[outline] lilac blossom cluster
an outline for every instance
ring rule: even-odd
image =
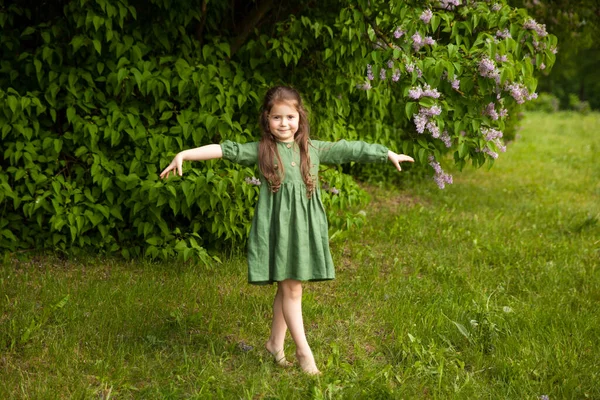
[[[420,19],[426,24],[428,24],[432,18],[433,16],[433,15],[432,11],[428,9],[428,10],[423,11],[422,15],[421,13]]]
[[[495,103],[491,102],[486,106],[486,108],[483,112],[484,115],[486,115],[490,116],[493,120],[497,120],[501,117],[504,117],[508,115],[508,110],[504,108],[501,108],[499,112],[497,111],[495,107]]]
[[[505,28],[505,29],[501,31],[499,29],[496,33],[496,37],[501,39],[510,38],[512,37],[508,29]]]
[[[437,42],[431,37],[427,35],[424,39],[419,32],[415,32],[415,33],[411,38],[413,41],[413,48],[415,51],[419,51],[423,46],[428,45],[433,45]]]
[[[509,84],[507,81],[506,89],[515,100],[519,104],[523,104],[525,101],[535,99],[538,97],[536,92],[530,94],[528,90],[523,84],[519,83],[515,83]]]
[[[447,71],[444,71],[442,75],[442,78],[447,80],[447,81],[451,83],[451,87],[455,90],[459,90],[460,86],[460,80],[456,78],[456,75],[453,75],[452,79],[449,79]]]
[[[261,181],[258,178],[252,177],[253,178],[247,177],[246,176],[245,181],[246,183],[252,185],[259,186],[261,185]]]
[[[375,78],[374,77],[372,70],[372,66],[369,64],[367,64],[367,78],[370,82],[371,81]]]
[[[440,0],[440,4],[443,9],[450,10],[454,9],[454,7],[459,6],[460,2],[459,0]]]
[[[452,145],[452,140],[450,136],[447,131],[448,130],[444,130],[441,135],[440,138],[447,148],[450,148]]]
[[[446,184],[452,184],[453,180],[452,176],[448,174],[443,171],[440,165],[433,156],[429,156],[428,161],[429,159],[429,165],[433,167],[434,171],[435,171],[434,180],[440,189],[444,189]]]
[[[506,55],[502,55],[496,54],[495,57],[496,62],[500,63],[509,61]]]
[[[422,72],[419,68],[415,66],[415,64],[408,62],[405,66],[407,72],[412,74],[416,69],[417,73],[417,75],[420,79],[422,76]]]
[[[547,33],[545,24],[538,24],[535,20],[531,19],[528,19],[523,26],[524,29],[531,30],[535,31],[538,35],[538,36],[543,37],[547,36]]]
[[[506,151],[506,146],[503,145],[500,140],[504,134],[500,131],[492,128],[487,128],[483,127],[481,131],[486,141],[494,144],[499,151],[504,152]],[[498,153],[494,152],[487,144],[482,150],[477,149],[476,151],[485,153],[489,155],[494,159],[498,159]]]
[[[495,12],[500,10],[502,7],[502,5],[498,3],[496,3],[492,5],[491,10]]]
[[[441,107],[435,105],[429,108],[425,107],[421,107],[418,113],[414,115],[414,121],[416,129],[419,134],[423,134],[426,128],[431,134],[435,138],[439,138],[440,133],[439,128],[430,118],[441,114]]]
[[[494,140],[502,138],[503,134],[502,131],[497,130],[492,128],[485,128],[485,127],[481,129],[481,131],[487,141],[494,141]]]
[[[400,39],[406,32],[399,27],[397,27],[393,34],[396,39]]]
[[[481,76],[494,79],[498,85],[500,82],[500,74],[497,69],[493,61],[488,58],[483,58],[479,64],[478,69]]]
[[[408,94],[409,98],[416,100],[420,99],[422,97],[429,97],[436,98],[436,99],[440,97],[440,94],[437,89],[431,89],[430,85],[426,84],[424,89],[419,86],[418,87],[414,87],[410,89]]]

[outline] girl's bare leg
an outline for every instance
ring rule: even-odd
[[[285,359],[284,348],[284,342],[286,333],[288,328],[283,314],[283,294],[281,288],[278,286],[273,305],[273,314],[271,335],[265,346],[270,353],[272,354],[277,364],[284,366],[292,365]]]
[[[301,302],[302,296],[302,289],[301,282],[296,280],[285,280],[280,282],[278,288],[282,293],[282,309],[286,324],[296,345],[296,355],[299,363],[304,372],[312,375],[320,373],[316,365],[313,354],[308,344],[305,333],[303,322]]]

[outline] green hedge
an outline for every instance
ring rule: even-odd
[[[503,87],[513,81],[533,91],[536,83],[531,60],[552,66],[555,39],[524,28],[526,15],[501,3],[501,12],[489,12],[490,3],[477,3],[444,10],[437,2],[415,4],[374,1],[276,4],[272,1],[245,1],[103,0],[59,1],[41,4],[31,0],[17,3],[0,1],[1,52],[0,119],[3,146],[0,155],[0,248],[6,251],[29,249],[52,249],[67,252],[77,248],[90,248],[127,257],[193,258],[210,263],[208,248],[245,242],[259,188],[244,182],[258,171],[219,160],[187,166],[184,177],[161,182],[157,174],[179,150],[229,139],[242,142],[256,140],[258,108],[263,94],[272,84],[287,83],[299,87],[312,111],[312,136],[325,140],[356,139],[378,142],[412,155],[426,167],[431,156],[444,163],[444,154],[452,153],[460,166],[471,160],[476,167],[491,159],[482,149],[495,144],[485,140],[481,127],[504,129],[510,124],[509,116],[494,121],[481,112],[497,95],[494,80],[477,73],[482,58],[505,52],[510,61],[499,67]],[[339,188],[340,194],[323,191],[333,233],[361,222],[366,195],[340,167],[322,173],[322,183]],[[420,109],[440,105],[442,113],[431,121],[450,132],[451,148],[432,135],[416,133],[414,119]],[[390,62],[402,73],[397,83],[387,74],[385,79],[366,80],[367,63],[377,73]],[[428,83],[440,91],[441,98],[410,99],[408,89]],[[417,31],[436,37],[437,45],[415,50],[408,36]],[[504,88],[498,105],[512,110],[516,104]],[[492,40],[497,29],[509,29],[515,39]],[[433,20],[425,24],[420,16],[427,6],[433,10]],[[461,78],[460,88],[453,89],[444,74]],[[374,172],[383,179],[396,171],[390,166]],[[398,26],[408,32],[402,39],[393,38]],[[412,62],[417,71],[407,72]]]

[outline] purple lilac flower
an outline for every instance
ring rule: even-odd
[[[435,105],[429,108],[425,107],[421,107],[418,113],[413,116],[416,129],[419,134],[423,134],[426,130],[430,132],[434,138],[439,138],[440,134],[439,127],[430,118],[441,114],[441,106]]]
[[[425,130],[427,124],[429,120],[428,116],[420,113],[414,116],[414,121],[416,129],[419,134],[423,134]]]
[[[460,84],[460,80],[456,79],[453,79],[451,83],[452,88],[455,90],[459,90]]]
[[[506,89],[515,100],[519,104],[523,104],[527,100],[537,99],[537,93],[532,93],[530,94],[526,87],[519,83],[514,83],[510,84],[506,83]]]
[[[499,29],[496,33],[496,37],[501,39],[510,38],[512,37],[508,29],[506,27],[505,29],[501,31]]]
[[[247,177],[246,176],[245,181],[246,183],[252,185],[260,186],[261,185],[261,181],[258,178],[252,177],[253,178]]]
[[[433,121],[429,121],[426,125],[426,129],[430,132],[433,138],[439,138],[440,136],[440,132],[439,128]]]
[[[478,69],[481,76],[491,78],[495,80],[498,85],[500,82],[500,74],[497,69],[493,61],[488,58],[485,58],[480,61]]]
[[[425,115],[430,116],[437,116],[441,114],[441,107],[437,105],[435,105],[429,108],[423,107],[422,106],[419,112]]]
[[[430,85],[425,84],[425,89],[423,89],[419,86],[420,87],[414,87],[410,89],[408,95],[411,99],[415,99],[416,100],[421,98],[422,97],[429,97],[436,98],[436,99],[440,97],[440,93],[435,89],[431,89]]]
[[[415,67],[415,65],[411,63],[407,63],[409,64],[406,64],[406,69],[408,73],[412,73],[414,71]]]
[[[433,15],[432,11],[428,9],[428,10],[423,11],[423,12],[420,17],[421,20],[426,24],[428,24],[433,16]]]
[[[492,102],[490,102],[487,106],[483,113],[485,115],[491,116],[492,120],[498,120],[499,116],[498,113],[495,108],[495,104]]]
[[[502,7],[502,5],[498,3],[494,4],[491,8],[491,10],[497,12],[495,11],[499,11]]]
[[[496,139],[502,138],[503,134],[501,131],[491,128],[485,128],[485,127],[481,129],[481,131],[487,141],[492,141]]]
[[[383,68],[381,68],[380,73],[380,79],[385,80],[386,78],[386,70]]]
[[[410,38],[413,40],[413,48],[415,51],[419,51],[422,46],[424,45],[423,40],[421,36],[418,32],[414,32],[416,33]]]
[[[541,400],[549,400],[549,396],[547,395],[542,395],[538,398]]]
[[[500,63],[503,62],[507,62],[508,60],[507,56],[506,55],[502,55],[496,54],[495,59],[496,61]]]
[[[434,39],[432,37],[428,36],[427,35],[424,39],[424,44],[429,45],[434,45],[436,43]]]
[[[395,69],[393,75],[392,74],[392,79],[395,83],[396,82],[400,79],[400,71],[399,69]]]
[[[357,84],[356,88],[363,90],[370,90],[372,87],[370,83],[371,82],[367,82],[363,84]]]
[[[450,148],[452,144],[450,135],[448,134],[447,130],[443,130],[445,131],[442,133],[440,140],[441,139],[447,148]]]
[[[508,110],[506,108],[502,108],[499,113],[499,116],[502,117],[506,117],[508,114]]]
[[[496,69],[495,65],[492,60],[488,59],[489,58],[485,58],[480,61],[479,66],[480,67],[478,67],[480,75],[484,77],[489,77],[494,73]]]
[[[423,93],[423,97],[429,97],[436,98],[436,99],[440,97],[440,93],[436,90],[438,89],[431,89],[430,85],[426,84]]]
[[[541,63],[539,67],[540,70],[544,70],[546,67],[544,63]]]
[[[434,180],[440,189],[444,189],[446,184],[453,184],[453,179],[451,175],[445,173],[442,169],[440,165],[433,156],[429,156],[428,161],[429,159],[429,165],[435,170]]]
[[[459,0],[440,0],[441,7],[447,10],[452,10],[452,9],[460,4]]]
[[[412,88],[410,89],[408,94],[409,98],[416,100],[421,98],[423,94],[423,90],[420,86],[418,87]]]
[[[393,68],[394,64],[392,60],[389,60],[387,63],[388,68],[391,69]]]
[[[374,77],[372,70],[372,66],[369,64],[367,64],[367,79],[371,81],[372,79],[373,81]]]
[[[498,157],[498,153],[495,152],[490,149],[486,146],[482,151],[487,154],[491,156],[493,159],[497,159]]]
[[[335,195],[338,195],[339,194],[339,190],[337,188],[333,187],[330,190],[331,193]]]
[[[398,39],[402,37],[406,32],[399,27],[397,27],[393,34],[396,39]]]
[[[547,36],[546,28],[545,24],[538,24],[535,20],[531,19],[528,19],[523,26],[524,29],[530,30],[534,30],[538,35],[538,36],[543,37]]]

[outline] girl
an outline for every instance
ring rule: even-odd
[[[186,160],[205,160],[223,158],[244,165],[258,164],[262,183],[248,243],[248,279],[251,284],[269,284],[277,281],[277,290],[274,302],[271,334],[266,346],[278,365],[289,366],[284,354],[284,340],[288,328],[296,345],[296,356],[302,370],[309,374],[320,374],[305,335],[301,306],[302,290],[301,281],[333,280],[335,274],[328,241],[328,226],[318,186],[318,169],[320,163],[371,162],[385,162],[388,158],[400,172],[400,162],[414,161],[411,157],[395,153],[380,145],[346,141],[324,142],[309,139],[309,128],[307,112],[297,91],[291,87],[278,86],[270,89],[266,94],[260,116],[260,127],[262,134],[260,142],[242,144],[226,141],[180,152],[161,174],[161,178],[168,178],[171,173],[182,176],[182,162]]]

